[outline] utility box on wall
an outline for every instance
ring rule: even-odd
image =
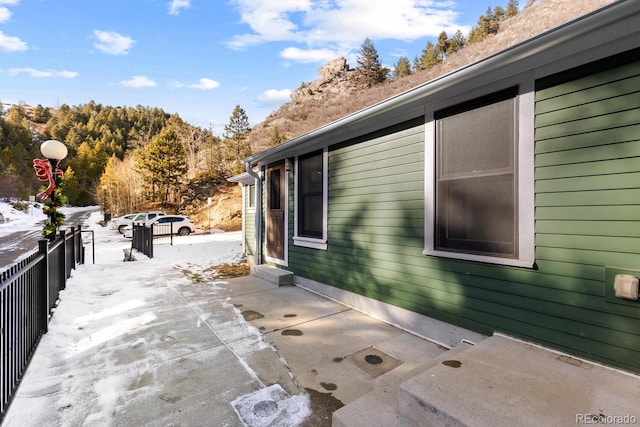
[[[640,307],[640,303],[638,299],[640,275],[640,270],[631,270],[613,267],[605,267],[605,299],[610,302]]]
[[[614,278],[614,294],[616,297],[631,300],[638,300],[638,287],[639,281],[638,277],[632,275],[626,274],[617,274]]]

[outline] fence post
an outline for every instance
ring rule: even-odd
[[[45,239],[38,240],[39,252],[43,257],[42,266],[39,270],[38,286],[41,286],[40,292],[41,298],[40,305],[41,303],[40,311],[38,318],[42,315],[41,327],[44,333],[48,332],[49,304],[49,294],[50,290],[49,281],[49,261],[48,252],[49,240]]]
[[[85,261],[84,247],[83,243],[82,234],[82,225],[78,225],[77,237],[77,241],[78,247],[76,248],[78,252],[79,261],[81,265],[84,265]]]
[[[66,271],[66,261],[67,257],[66,248],[66,230],[60,230],[60,238],[62,242],[62,249],[61,247],[62,255],[60,258],[60,270],[61,278],[59,290],[64,290],[66,287],[67,272]]]
[[[70,259],[71,257],[71,269],[75,269],[77,264],[76,255],[76,237],[75,228],[73,225],[71,228],[70,226],[72,245],[71,254]]]

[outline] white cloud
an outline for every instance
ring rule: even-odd
[[[282,0],[278,1],[266,0],[233,0],[232,2],[241,14],[241,22],[248,24],[254,33],[235,36],[228,44],[230,48],[241,49],[247,46],[272,41],[284,41],[289,40],[303,41],[304,34],[298,29],[298,25],[289,18],[289,14],[300,13],[305,15],[312,10],[312,0]]]
[[[186,8],[190,8],[191,4],[190,0],[172,0],[169,5],[169,9],[168,13],[171,15],[179,15],[181,9]]]
[[[76,77],[79,73],[65,70],[60,71],[48,70],[39,70],[32,68],[24,67],[26,68],[9,68],[7,71],[8,74],[13,75],[24,74],[28,74],[32,77],[39,78],[53,78],[57,77],[66,78],[72,78]]]
[[[343,56],[358,49],[365,38],[369,37],[373,40],[393,39],[411,41],[426,37],[436,37],[442,30],[452,34],[459,29],[465,34],[470,28],[456,24],[459,13],[454,10],[455,3],[451,1],[418,0],[286,0],[275,2],[271,0],[233,0],[233,4],[241,15],[241,21],[251,28],[250,32],[234,36],[228,43],[229,48],[240,49],[253,45],[276,41],[286,41],[304,44],[309,49],[287,50],[293,59],[309,62],[311,57],[302,53],[307,52],[340,51]],[[318,56],[318,62],[325,60],[325,56]]]
[[[306,49],[306,50],[293,47],[289,47],[280,52],[280,56],[284,58],[304,63],[319,62],[323,63],[340,56],[341,54],[329,49]]]
[[[17,5],[20,1],[21,0],[0,0],[0,5]]]
[[[261,94],[259,97],[259,101],[263,104],[280,104],[290,101],[291,90],[287,89],[278,90],[276,89],[269,89]]]
[[[198,80],[198,83],[187,84],[179,82],[172,82],[171,85],[174,88],[189,88],[203,90],[211,90],[219,87],[220,83],[212,79],[206,78],[202,78]]]
[[[9,36],[5,35],[1,30],[0,33],[0,50],[11,52],[28,50],[28,48],[26,43],[18,38],[19,37]]]
[[[128,80],[121,81],[120,83],[122,86],[135,88],[146,87],[152,87],[156,86],[155,81],[145,76],[132,76],[132,78]]]
[[[127,54],[135,41],[128,36],[124,36],[116,32],[111,32],[98,30],[94,30],[94,35],[97,41],[94,45],[97,49],[105,53],[117,55]]]
[[[214,80],[207,78],[201,78],[198,83],[188,85],[189,88],[199,89],[206,90],[211,90],[216,88],[220,86],[220,83]]]
[[[11,12],[5,7],[0,7],[0,24],[9,20],[11,16]]]

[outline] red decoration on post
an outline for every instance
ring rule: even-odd
[[[49,183],[48,187],[42,192],[36,195],[42,200],[46,200],[50,195],[56,187],[54,173],[52,169],[51,163],[47,160],[37,159],[33,159],[33,166],[35,170],[36,176],[40,181],[48,181]],[[56,168],[55,171],[55,175],[63,176],[63,171]]]

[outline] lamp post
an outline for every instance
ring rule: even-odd
[[[48,182],[48,187],[36,195],[42,200],[46,200],[43,212],[47,215],[49,220],[43,227],[43,236],[51,241],[55,239],[58,227],[64,223],[64,215],[58,212],[58,207],[62,205],[66,201],[66,197],[62,193],[61,184],[63,173],[58,167],[60,161],[66,157],[68,153],[67,147],[59,141],[55,140],[48,140],[40,145],[40,151],[46,160],[34,159],[33,164],[37,177],[40,181],[44,181]]]

